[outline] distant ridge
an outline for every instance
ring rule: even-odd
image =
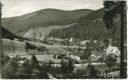
[[[38,11],[37,11],[27,14],[20,16],[15,17],[5,18],[2,19],[3,25],[4,28],[9,30],[10,31],[14,33],[19,34],[22,32],[29,30],[31,28],[37,28],[39,27],[44,28],[48,26],[57,25],[66,25],[72,23],[73,23],[78,19],[83,16],[85,16],[94,10],[85,9],[75,10],[68,11],[56,9],[43,9]]]
[[[81,17],[76,21],[77,23],[77,24],[66,28],[53,30],[53,31],[48,35],[52,37],[63,38],[69,38],[73,37],[81,40],[88,40],[93,39],[94,41],[94,39],[102,41],[100,40],[104,40],[108,38],[107,28],[105,27],[103,19],[102,20],[104,13],[104,9],[102,8],[103,9],[99,9],[88,14],[88,15]],[[115,26],[111,26],[113,27],[113,29],[111,37],[116,41],[120,41],[120,19],[118,15],[114,20],[115,20],[114,23]],[[125,37],[127,35],[126,30],[127,30],[126,28],[124,33]]]

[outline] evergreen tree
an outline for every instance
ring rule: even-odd
[[[69,59],[68,62],[68,72],[70,72],[71,73],[74,69],[74,63],[72,59]]]
[[[111,67],[116,65],[117,64],[117,60],[116,55],[112,54],[108,54],[107,56],[106,54],[104,61],[109,69],[110,72]]]
[[[31,64],[30,64],[33,69],[36,68],[40,69],[39,68],[39,63],[35,55],[32,55],[31,62]]]
[[[124,47],[124,29],[126,26],[126,11],[127,13],[126,6],[127,8],[126,3],[126,1],[104,1],[104,7],[105,5],[104,10],[104,14],[105,12],[103,20],[105,21],[105,24],[108,30],[110,31],[113,27],[111,26],[115,26],[113,24],[113,20],[116,15],[119,14],[120,15],[121,27],[120,25],[121,29],[120,27],[121,31],[121,38],[120,36],[121,42],[121,58],[120,56],[121,62],[120,77],[123,78],[127,75],[126,74],[124,71],[125,71],[123,67],[124,67],[124,49],[123,51]]]
[[[97,78],[97,77],[99,73],[99,71],[95,68],[94,64],[93,66],[91,62],[89,62],[87,67],[88,71],[88,77],[91,78]]]

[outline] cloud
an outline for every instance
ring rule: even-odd
[[[85,5],[78,4],[80,5],[76,5],[70,8],[70,10],[79,9],[88,9],[90,6],[90,4],[83,4]]]

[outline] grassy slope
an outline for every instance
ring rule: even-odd
[[[25,42],[16,41],[16,40],[2,39],[2,49],[4,53],[9,54],[13,54],[26,55],[28,54],[25,49]],[[62,48],[58,45],[49,45],[41,43],[36,42],[32,42],[32,40],[30,43],[37,46],[42,45],[43,46],[47,46],[45,47],[49,49],[48,50],[52,53],[69,53],[71,52]],[[30,51],[32,50],[28,51],[31,53],[36,53],[34,54],[38,53],[40,53],[35,50]]]
[[[6,39],[2,39],[2,52],[10,56],[11,57],[15,57],[13,56],[20,55],[22,57],[27,57],[29,60],[31,57],[32,56],[27,54],[34,54],[35,54],[37,58],[39,61],[45,61],[46,60],[47,62],[48,59],[53,60],[57,63],[61,61],[62,60],[53,58],[53,55],[56,53],[61,53],[59,54],[64,53],[71,53],[71,52],[62,48],[58,45],[49,45],[36,42],[32,42],[32,40],[30,43],[37,46],[43,45],[41,46],[47,46],[45,47],[49,50],[50,54],[48,54],[36,55],[37,53],[41,53],[36,50],[29,50],[29,52],[27,53],[25,47],[25,42],[23,42],[12,40]]]

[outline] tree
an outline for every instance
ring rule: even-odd
[[[3,53],[1,53],[1,65],[3,66],[9,62],[10,59],[11,58]]]
[[[39,68],[39,63],[35,55],[32,55],[31,62],[30,64],[33,69],[35,68]]]
[[[53,62],[49,59],[47,67],[48,67],[48,72],[51,73],[52,71],[52,64]]]
[[[104,61],[109,69],[110,72],[111,67],[116,65],[117,63],[117,59],[116,55],[112,54],[109,54],[105,56]]]
[[[98,62],[103,63],[104,61],[104,57],[103,56],[98,58]]]
[[[16,77],[16,78],[20,79],[18,78],[23,79],[29,79],[30,78],[30,74],[32,71],[31,67],[30,69],[31,66],[29,64],[29,60],[26,58],[24,58],[24,62],[23,62],[22,66],[19,67],[15,75]]]
[[[37,69],[33,69],[30,75],[30,78],[33,79],[39,79],[40,78],[39,74],[40,76],[40,71]],[[43,76],[43,75],[42,74],[42,76]]]
[[[105,5],[104,11],[105,15],[104,13],[104,18],[103,19],[105,22],[105,24],[108,30],[109,30],[113,27],[110,26],[113,26],[113,20],[115,15],[116,17],[116,14],[119,14],[120,15],[121,25],[121,54],[120,58],[121,60],[121,64],[120,69],[121,67],[120,72],[120,77],[123,78],[125,77],[126,73],[123,71],[125,71],[123,67],[124,67],[124,49],[123,51],[124,47],[124,27],[126,27],[126,11],[127,13],[126,6],[126,1],[104,1],[104,7]]]
[[[2,67],[2,78],[9,79],[15,79],[16,77],[16,73],[18,69],[18,65],[16,60],[13,58],[11,59],[10,59],[8,63]]]
[[[85,50],[81,52],[80,58],[83,59],[89,59],[89,58],[91,55],[90,49],[85,49]]]
[[[93,66],[91,62],[89,62],[87,67],[88,71],[88,77],[91,78],[97,78],[97,76],[99,72],[95,67],[94,64]]]
[[[62,73],[66,73],[67,71],[67,63],[63,58],[60,64],[61,66]]]
[[[1,77],[4,79],[11,79],[13,76],[13,72],[14,68],[9,66],[11,65],[9,64],[7,64],[1,68]]]
[[[41,70],[39,77],[40,75],[40,78],[44,79],[48,79],[49,78],[47,72],[48,74],[49,70],[48,63],[46,62],[42,63],[44,62],[41,63],[41,67],[40,72]]]
[[[74,69],[74,63],[72,59],[69,59],[68,62],[68,72],[70,72],[71,73]]]
[[[13,60],[17,62],[22,59],[19,55],[17,55],[11,59],[13,59]]]
[[[84,64],[84,61],[85,59],[89,59],[90,56],[91,56],[91,52],[90,52],[90,49],[86,49],[80,53],[80,59],[84,60],[82,61],[82,64]],[[83,66],[83,65],[82,65]]]

